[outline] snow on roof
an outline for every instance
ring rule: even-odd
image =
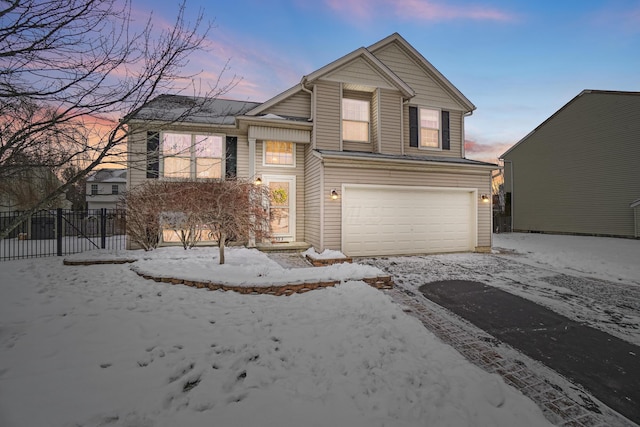
[[[135,113],[132,118],[139,120],[174,121],[178,120],[184,122],[223,125],[234,125],[236,115],[241,115],[261,104],[260,103],[244,101],[230,100],[215,98],[193,97],[177,95],[160,95],[152,100]]]
[[[93,172],[87,179],[88,182],[126,182],[127,174],[127,169],[102,169]]]

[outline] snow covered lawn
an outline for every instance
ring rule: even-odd
[[[531,426],[548,425],[537,406],[495,376],[480,370],[442,343],[380,291],[358,281],[348,281],[339,286],[286,297],[201,290],[145,280],[132,271],[130,265],[63,266],[60,257],[0,262],[0,425],[4,427],[39,426],[325,426]],[[236,270],[216,265],[215,250],[179,251],[169,249],[143,254],[147,264],[160,271],[183,269],[190,274],[208,269],[217,277],[228,277],[257,268],[258,279],[278,273],[295,279],[299,273],[270,264],[253,251],[240,250],[235,255]],[[230,261],[234,259],[233,249],[228,250]]]

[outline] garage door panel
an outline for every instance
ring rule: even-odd
[[[473,250],[475,229],[474,193],[470,190],[413,188],[403,187],[375,187],[345,186],[342,203],[343,215],[343,252],[352,256],[361,256],[391,254],[406,254],[462,251]]]

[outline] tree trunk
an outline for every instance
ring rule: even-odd
[[[219,264],[224,264],[225,262],[225,256],[224,252],[225,246],[226,235],[222,229],[219,233]]]

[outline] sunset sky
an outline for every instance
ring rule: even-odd
[[[223,82],[235,75],[243,79],[225,98],[263,102],[298,83],[301,77],[362,46],[366,47],[397,31],[475,104],[477,109],[466,122],[467,157],[495,162],[500,154],[523,137],[584,89],[640,91],[640,0],[601,1],[585,0],[524,1],[502,0],[471,1],[419,0],[245,0],[227,1],[187,0],[187,15],[194,16],[201,7],[207,19],[215,24],[208,37],[209,53],[192,59],[189,68],[201,72],[203,82],[213,85],[227,60],[229,69],[222,77]],[[153,11],[156,23],[171,23],[177,11],[176,2],[161,0],[133,0],[134,16],[142,16]]]

